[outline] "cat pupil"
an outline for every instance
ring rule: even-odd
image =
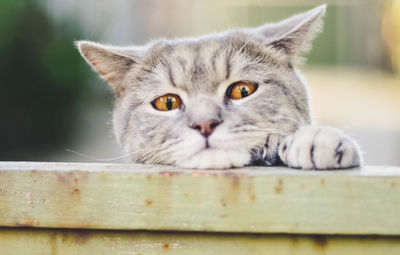
[[[244,97],[246,97],[248,96],[248,91],[246,87],[242,87],[241,92],[242,99]]]
[[[173,105],[173,104],[170,97],[167,98],[166,106],[168,110],[171,110]]]

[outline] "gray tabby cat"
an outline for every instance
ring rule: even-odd
[[[292,168],[311,169],[331,169],[355,167],[361,164],[360,153],[355,142],[336,128],[312,125],[306,85],[296,68],[301,54],[309,51],[311,41],[321,29],[326,6],[322,5],[305,13],[298,14],[281,22],[250,29],[237,29],[201,37],[170,40],[158,40],[141,47],[113,47],[86,41],[76,42],[82,55],[96,72],[111,85],[116,95],[116,102],[113,116],[114,128],[117,140],[131,156],[131,162],[159,164],[170,164],[188,168],[220,169],[250,165],[273,165],[282,163]]]

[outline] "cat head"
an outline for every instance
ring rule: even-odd
[[[144,46],[124,47],[114,47],[86,41],[78,41],[77,45],[83,57],[100,76],[109,83],[116,95],[116,102],[113,116],[114,130],[118,141],[130,155],[133,162],[144,163],[169,164],[194,168],[226,168],[243,166],[250,163],[254,154],[265,145],[267,136],[272,134],[282,136],[292,133],[300,126],[310,122],[308,98],[304,82],[295,68],[301,55],[309,50],[311,41],[321,29],[326,6],[323,5],[304,13],[298,14],[280,22],[247,29],[236,29],[195,38],[154,41]]]

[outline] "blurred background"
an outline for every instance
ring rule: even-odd
[[[368,165],[400,165],[400,0],[328,0],[324,1],[304,0],[151,0],[0,0],[0,160],[68,161],[83,162],[96,162],[92,159],[73,154],[65,149],[77,151],[98,158],[110,158],[123,154],[118,148],[112,133],[111,116],[113,97],[105,82],[100,80],[79,55],[73,44],[74,40],[85,39],[120,45],[142,44],[159,37],[194,36],[235,27],[250,27],[279,20],[324,3],[328,4],[324,33],[316,39],[307,63],[300,68],[309,84],[314,117],[317,123],[335,126],[343,129],[359,141]]]

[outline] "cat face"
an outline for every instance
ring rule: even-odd
[[[294,66],[299,54],[305,50],[321,24],[321,18],[325,11],[325,5],[293,17],[277,24],[268,24],[259,28],[232,30],[223,33],[204,36],[199,38],[190,38],[175,40],[159,40],[142,47],[111,47],[89,42],[78,42],[79,49],[89,63],[113,88],[117,97],[113,118],[116,137],[127,153],[131,153],[131,161],[141,163],[169,164],[192,168],[226,168],[243,166],[250,163],[261,148],[268,145],[268,136],[284,137],[310,121],[308,101],[305,85]]]

